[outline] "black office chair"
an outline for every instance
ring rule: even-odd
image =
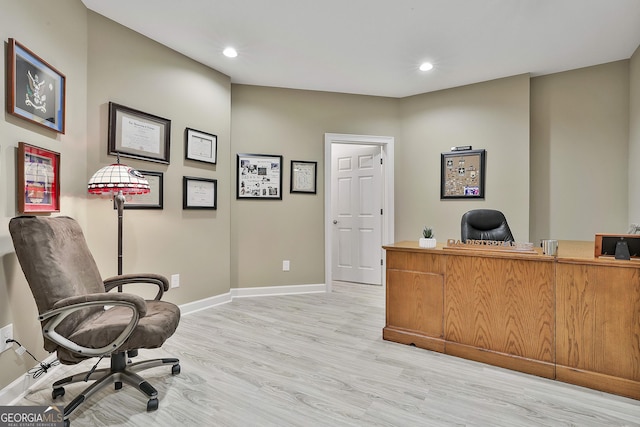
[[[462,217],[461,222],[461,240],[465,243],[468,239],[477,240],[515,241],[505,217],[503,213],[497,210],[483,209],[477,209],[466,212]]]

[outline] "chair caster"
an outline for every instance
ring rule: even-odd
[[[123,384],[122,382],[118,381],[117,380],[114,384],[115,390],[120,390],[122,388]]]
[[[52,397],[54,400],[58,397],[64,396],[65,392],[65,389],[62,387],[57,387],[59,388],[54,388],[52,392]]]
[[[159,405],[159,402],[157,398],[152,398],[154,399],[150,399],[147,404],[147,412],[149,412],[157,410]]]
[[[70,427],[70,421],[67,419],[65,419],[63,424],[64,426],[65,427]]]
[[[172,375],[175,375],[180,374],[181,370],[180,364],[176,364],[172,366],[172,370],[171,371]]]

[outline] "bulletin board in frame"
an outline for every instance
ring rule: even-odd
[[[245,154],[237,154],[237,172],[236,199],[253,199],[264,200],[271,199],[282,200],[282,167],[283,155]]]
[[[60,211],[60,154],[56,152],[37,147],[23,142],[19,142],[17,164],[17,171],[18,177],[17,181],[18,211],[22,213],[47,213]]]
[[[441,184],[440,199],[484,199],[485,195],[486,149],[478,150],[454,151],[441,154]]]

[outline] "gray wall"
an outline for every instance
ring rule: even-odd
[[[234,192],[232,200],[232,287],[255,287],[297,284],[324,284],[324,136],[325,132],[390,136],[399,135],[398,99],[240,85],[232,85],[232,169],[235,173],[236,153],[283,154],[283,200],[235,200],[235,181],[232,186]],[[318,190],[316,195],[289,193],[291,160],[318,161]],[[282,260],[291,260],[291,271],[282,272]]]
[[[544,238],[583,240],[593,240],[595,233],[624,233],[628,230],[627,179],[627,161],[629,142],[629,60],[534,78],[531,82],[531,205],[531,234],[534,241]]]
[[[638,191],[640,182],[640,148],[640,46],[635,52],[631,59],[629,69],[630,79],[629,136],[628,180],[628,200],[629,208],[628,219],[630,223],[640,224],[640,191]]]
[[[529,241],[529,212],[528,208],[529,188],[529,79],[527,74],[513,77],[405,98],[401,102],[401,114],[402,132],[400,143],[396,144],[395,217],[395,228],[396,240],[418,240],[424,225],[432,227],[438,241],[460,238],[460,217],[469,209],[486,208],[498,209],[504,212],[517,241]],[[448,152],[452,146],[467,146],[487,150],[486,171],[486,191],[484,200],[440,200],[440,174],[441,152]]]
[[[16,160],[18,143],[21,141],[60,153],[61,157],[60,181],[61,185],[61,214],[75,217],[83,226],[87,226],[86,201],[87,138],[87,38],[87,11],[79,0],[69,0],[57,3],[53,8],[50,1],[42,0],[19,1],[0,0],[0,37],[3,47],[0,62],[0,99],[6,100],[6,55],[8,38],[16,39],[66,76],[66,133],[62,135],[8,114],[3,102],[3,118],[0,123],[0,248],[2,259],[0,266],[0,328],[12,322],[14,329],[14,337],[38,357],[43,358],[48,355],[42,348],[42,341],[35,303],[13,252],[13,248],[7,227],[8,221],[17,214],[16,199]],[[0,389],[34,366],[34,362],[28,355],[18,356],[13,350],[0,354]]]

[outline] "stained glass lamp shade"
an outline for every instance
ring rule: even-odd
[[[118,275],[122,275],[122,226],[124,202],[125,202],[124,194],[145,194],[150,192],[150,187],[148,182],[144,176],[136,170],[120,163],[118,157],[118,163],[106,166],[95,172],[89,181],[88,186],[88,192],[91,194],[114,194],[114,200],[117,208],[118,216]],[[120,292],[122,287],[119,287]]]

